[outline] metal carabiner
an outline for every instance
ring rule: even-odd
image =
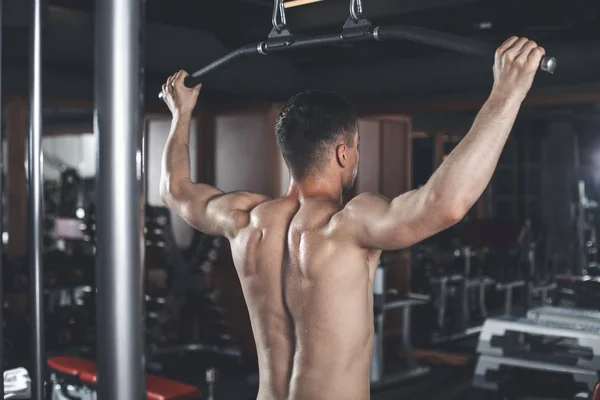
[[[363,16],[362,0],[351,0],[350,3],[350,17],[356,22],[358,22]]]
[[[272,19],[272,24],[274,29],[279,33],[286,29],[286,24],[287,24],[284,5],[283,0],[274,0],[274,7]]]

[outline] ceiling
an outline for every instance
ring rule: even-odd
[[[262,100],[282,100],[299,90],[314,88],[334,90],[344,94],[364,108],[429,101],[433,99],[467,99],[488,94],[492,82],[491,67],[493,59],[461,55],[408,42],[347,44],[247,58],[207,78],[202,99],[204,103],[229,105]],[[481,39],[497,45],[511,35],[522,35],[535,39],[559,60],[556,75],[540,74],[536,83],[535,91],[553,93],[600,90],[600,1],[593,0],[363,0],[365,15],[376,24],[410,24]],[[146,96],[149,103],[157,101],[156,94],[166,77],[179,69],[194,71],[240,46],[264,40],[271,29],[272,0],[147,0],[145,30]],[[52,95],[93,99],[93,14],[94,2],[90,0],[49,0],[44,29],[44,90]],[[3,85],[13,91],[26,90],[29,41],[27,26],[29,11],[23,0],[5,0]],[[348,14],[348,0],[324,0],[316,3],[287,9],[288,25],[294,34],[338,33]]]

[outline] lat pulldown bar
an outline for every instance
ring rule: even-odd
[[[478,40],[461,36],[420,27],[405,25],[381,26],[373,27],[370,21],[365,18],[362,13],[362,0],[350,0],[350,16],[344,26],[341,33],[303,37],[293,35],[287,28],[283,0],[275,0],[272,22],[273,28],[266,41],[243,46],[193,73],[184,80],[185,86],[191,88],[202,82],[207,75],[227,66],[237,59],[252,55],[265,55],[293,49],[309,48],[337,44],[350,41],[355,42],[405,40],[464,54],[479,56],[490,56],[495,53],[497,46]],[[544,57],[540,65],[540,69],[551,74],[555,71],[557,63],[555,57]],[[163,98],[161,92],[158,98]]]

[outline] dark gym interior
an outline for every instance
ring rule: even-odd
[[[533,39],[558,61],[555,73],[539,72],[518,116],[488,188],[465,217],[453,227],[405,250],[384,252],[378,265],[374,295],[384,299],[384,306],[375,309],[374,348],[371,376],[371,399],[600,399],[600,329],[600,263],[598,242],[600,187],[600,1],[592,0],[362,0],[363,15],[373,26],[408,25],[487,43],[494,49],[512,35]],[[416,39],[336,43],[244,57],[206,76],[191,126],[190,156],[193,181],[211,184],[225,191],[246,190],[276,197],[286,192],[290,176],[275,142],[275,121],[286,99],[309,88],[332,91],[348,98],[358,109],[361,156],[356,185],[344,195],[344,203],[363,192],[380,193],[390,199],[423,186],[465,135],[492,88],[494,55],[463,54],[450,46],[425,44]],[[272,29],[274,0],[126,0],[142,10],[140,38],[143,130],[139,132],[143,169],[143,263],[141,270],[144,291],[143,342],[148,399],[256,400],[259,381],[257,353],[247,307],[227,239],[197,232],[164,205],[159,195],[162,153],[169,134],[171,114],[158,94],[167,77],[182,69],[191,73],[248,44],[266,41]],[[96,281],[98,274],[96,231],[98,134],[95,124],[99,70],[107,60],[99,59],[95,14],[102,0],[41,0],[41,119],[42,181],[41,247],[43,323],[45,397],[35,398],[96,400]],[[35,370],[33,294],[38,286],[31,268],[35,252],[30,233],[32,218],[28,147],[31,139],[33,8],[37,0],[1,0],[1,151],[0,208],[2,303],[2,352],[5,399],[33,399],[28,374]],[[340,32],[349,16],[349,0],[284,0],[286,24],[293,36],[308,37]]]

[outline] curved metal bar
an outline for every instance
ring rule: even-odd
[[[259,54],[261,55],[293,49],[308,48],[339,44],[343,42],[403,40],[419,43],[429,46],[475,56],[490,56],[494,54],[496,46],[486,42],[470,38],[420,27],[405,25],[375,27],[372,31],[359,35],[326,34],[308,37],[290,37],[285,41],[277,40],[268,40],[264,42],[247,45],[232,52],[197,71],[185,79],[185,85],[191,88],[203,81],[207,75],[230,64],[234,61],[242,57]],[[540,69],[546,72],[553,73],[556,67],[556,59],[552,57],[546,57],[541,62]],[[162,98],[161,92],[158,98]]]
[[[261,43],[256,43],[244,46],[230,53],[195,72],[185,79],[185,85],[190,88],[195,86],[202,81],[202,78],[209,73],[227,66],[239,58],[245,57],[245,56],[258,54],[262,49]]]

